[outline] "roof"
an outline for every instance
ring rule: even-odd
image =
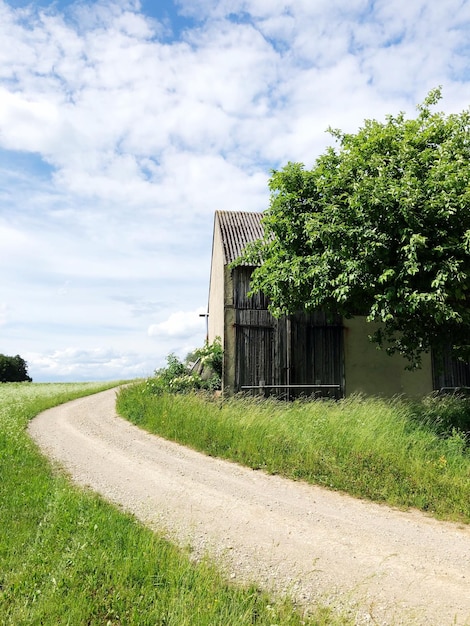
[[[264,213],[258,212],[226,211],[215,211],[216,224],[218,221],[224,252],[224,264],[231,263],[240,257],[247,244],[257,240],[263,237],[263,227],[261,221]]]

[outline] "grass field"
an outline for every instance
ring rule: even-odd
[[[118,398],[118,411],[132,422],[148,430],[212,455],[234,460],[251,467],[347,492],[355,496],[400,507],[414,507],[440,518],[468,523],[470,519],[470,401],[453,397],[427,398],[421,401],[366,399],[357,397],[339,401],[300,401],[291,403],[243,398],[235,398],[223,401],[196,394],[176,395],[154,394],[151,380],[122,390]]]
[[[68,400],[95,392],[107,386],[92,384],[0,384],[0,624],[15,626],[101,625],[176,626],[321,625],[347,623],[321,607],[310,617],[302,616],[289,601],[275,602],[255,587],[243,588],[228,584],[210,562],[192,563],[188,554],[146,529],[134,519],[90,493],[74,488],[61,472],[53,469],[26,434],[28,420],[41,411]]]

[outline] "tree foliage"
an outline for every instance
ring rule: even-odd
[[[409,359],[411,366],[419,365],[421,353],[434,349],[438,351],[451,341],[455,353],[468,357],[470,349],[470,111],[447,115],[432,110],[442,96],[439,88],[429,93],[414,119],[406,119],[403,113],[387,116],[385,123],[368,119],[355,135],[329,129],[337,143],[319,157],[311,171],[298,163],[290,163],[280,171],[273,171],[270,181],[271,198],[269,208],[263,218],[265,237],[247,250],[244,259],[260,266],[254,271],[252,291],[262,290],[270,299],[272,312],[276,315],[302,310],[321,309],[348,317],[365,314],[369,321],[380,322],[371,338],[392,352],[399,352]]]
[[[7,356],[0,353],[0,382],[4,383],[7,382],[31,382],[32,378],[28,375],[27,368],[27,363],[19,355],[13,356]]]

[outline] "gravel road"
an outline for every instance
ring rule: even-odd
[[[115,390],[110,390],[45,411],[30,423],[30,434],[44,452],[66,470],[74,481],[93,490],[132,513],[143,522],[183,546],[191,546],[195,558],[208,553],[219,563],[228,578],[237,582],[250,580],[275,593],[288,593],[305,607],[318,602],[349,612],[356,624],[448,626],[452,624],[470,625],[470,528],[456,524],[439,522],[414,511],[404,512],[362,501],[335,492],[251,470],[232,463],[212,458],[144,432],[119,417],[115,410]]]

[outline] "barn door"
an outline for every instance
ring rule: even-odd
[[[291,367],[290,384],[295,385],[322,385],[316,390],[307,387],[296,391],[294,386],[291,392],[294,396],[299,394],[306,395],[312,394],[337,398],[342,397],[344,384],[343,331],[341,317],[329,321],[324,313],[313,313],[309,314],[298,314],[292,318],[291,330]]]
[[[255,387],[274,384],[274,326],[268,322],[268,318],[252,320],[248,323],[241,321],[236,325],[236,371],[235,375],[237,392],[244,387]],[[262,312],[256,312],[259,319]]]

